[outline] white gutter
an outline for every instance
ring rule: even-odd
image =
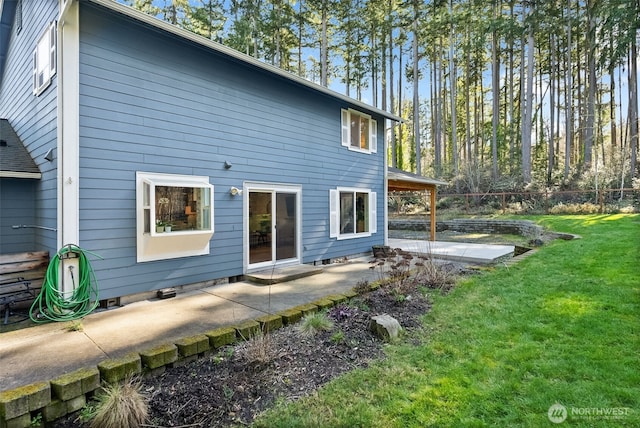
[[[320,85],[316,84],[296,75],[261,61],[221,44],[139,11],[131,7],[118,3],[113,0],[86,0],[159,29],[173,34],[179,37],[201,45],[237,60],[281,77],[307,88],[341,100],[362,110],[376,114],[397,122],[405,121],[400,117],[339,93]]]
[[[7,171],[0,171],[0,178],[18,178],[23,179],[21,178],[30,179],[41,179],[43,174],[39,173],[19,172]]]
[[[384,187],[384,234],[384,238],[383,242],[385,246],[388,245],[388,225],[389,223],[388,210],[388,156],[386,155],[388,152],[388,140],[387,136],[386,127],[384,127],[383,132],[384,147],[384,151],[385,155],[383,156],[384,180],[383,179]]]

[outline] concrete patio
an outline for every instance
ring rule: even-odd
[[[388,245],[393,248],[399,248],[412,253],[429,255],[434,258],[473,264],[480,264],[484,265],[497,263],[506,259],[513,257],[516,248],[512,245],[477,244],[471,243],[453,242],[400,239],[390,238]]]

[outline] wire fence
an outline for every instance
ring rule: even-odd
[[[640,189],[626,188],[618,189],[580,190],[529,192],[464,193],[460,194],[438,193],[436,206],[439,218],[445,213],[453,215],[485,215],[498,213],[505,214],[582,214],[605,213],[635,213],[640,212]],[[414,192],[405,192],[390,196],[389,205],[390,214],[408,214],[423,211],[429,211],[429,201],[425,195]]]

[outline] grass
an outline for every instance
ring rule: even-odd
[[[527,427],[555,426],[548,417],[548,409],[558,402],[567,410],[565,425],[575,427],[610,426],[640,426],[640,372],[637,367],[640,341],[639,304],[640,299],[639,262],[640,215],[530,216],[548,229],[582,235],[581,240],[553,242],[516,264],[498,268],[463,281],[450,294],[432,293],[433,310],[424,317],[425,329],[417,341],[387,347],[388,358],[362,370],[354,371],[330,383],[313,396],[293,403],[280,405],[255,422],[258,427],[470,427],[514,426]]]
[[[141,393],[141,385],[138,379],[130,379],[123,383],[110,384],[104,387],[100,393],[96,397],[97,402],[92,420],[90,426],[93,428],[137,428],[143,426],[148,415],[148,407],[147,398]]]
[[[298,326],[298,330],[299,334],[303,337],[311,337],[321,331],[328,331],[333,328],[334,324],[328,316],[326,312],[322,311],[309,314],[304,317]]]

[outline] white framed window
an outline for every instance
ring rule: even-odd
[[[138,262],[207,254],[209,253],[209,241],[214,232],[213,215],[214,211],[213,202],[214,186],[209,183],[209,176],[200,176],[136,172],[136,198]]]
[[[349,148],[351,150],[369,153],[377,153],[377,121],[373,119],[368,115],[356,111],[351,109],[341,109],[341,140],[342,146]]]
[[[330,189],[330,237],[334,237],[338,239],[347,239],[365,236],[370,236],[377,232],[376,193],[369,189],[355,188],[339,187],[336,189]]]
[[[54,20],[43,33],[39,39],[33,54],[33,92],[36,96],[40,94],[50,85],[52,77],[56,74],[56,51],[57,47],[56,32],[56,23]]]

